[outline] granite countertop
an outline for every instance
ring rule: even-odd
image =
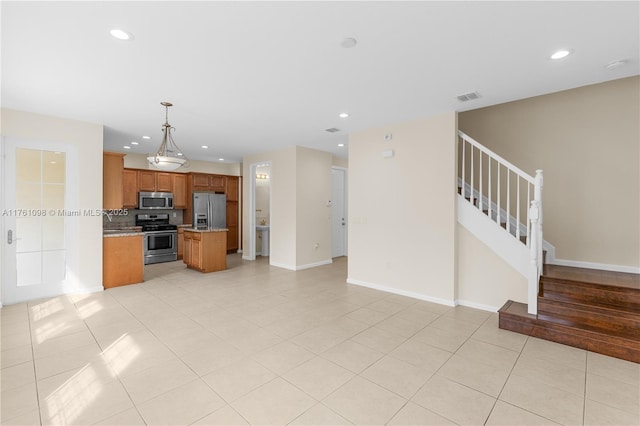
[[[128,236],[145,235],[142,231],[142,226],[121,226],[112,228],[107,227],[103,229],[103,237],[117,237]]]
[[[228,230],[228,228],[216,228],[202,229],[190,228],[186,228],[185,231],[194,232],[204,233],[215,232],[227,232]]]
[[[178,228],[191,228],[192,226],[192,224],[184,224],[180,225],[177,225]]]
[[[144,234],[143,232],[135,230],[131,230],[121,229],[119,230],[113,229],[109,230],[103,230],[103,237],[120,237],[139,236],[143,236]]]

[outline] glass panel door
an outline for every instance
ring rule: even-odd
[[[5,247],[2,300],[4,304],[61,294],[67,274],[68,252],[68,224],[66,220],[68,184],[67,180],[68,156],[64,150],[58,151],[39,149],[32,143],[22,145],[16,142],[6,144],[5,181],[5,208],[2,213]]]

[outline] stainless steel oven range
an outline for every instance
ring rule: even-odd
[[[169,214],[136,214],[136,226],[141,226],[144,233],[144,265],[148,264],[172,261],[177,260],[177,226],[169,223]]]

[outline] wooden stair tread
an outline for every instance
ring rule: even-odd
[[[611,286],[628,288],[628,289],[640,291],[640,274],[598,270],[583,268],[579,268],[556,265],[547,265],[544,272],[543,277],[545,278],[577,282],[587,285],[592,284],[603,286]]]

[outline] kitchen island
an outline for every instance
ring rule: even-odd
[[[183,261],[188,267],[205,273],[226,270],[227,234],[228,229],[224,228],[202,229],[184,228],[184,248]]]

